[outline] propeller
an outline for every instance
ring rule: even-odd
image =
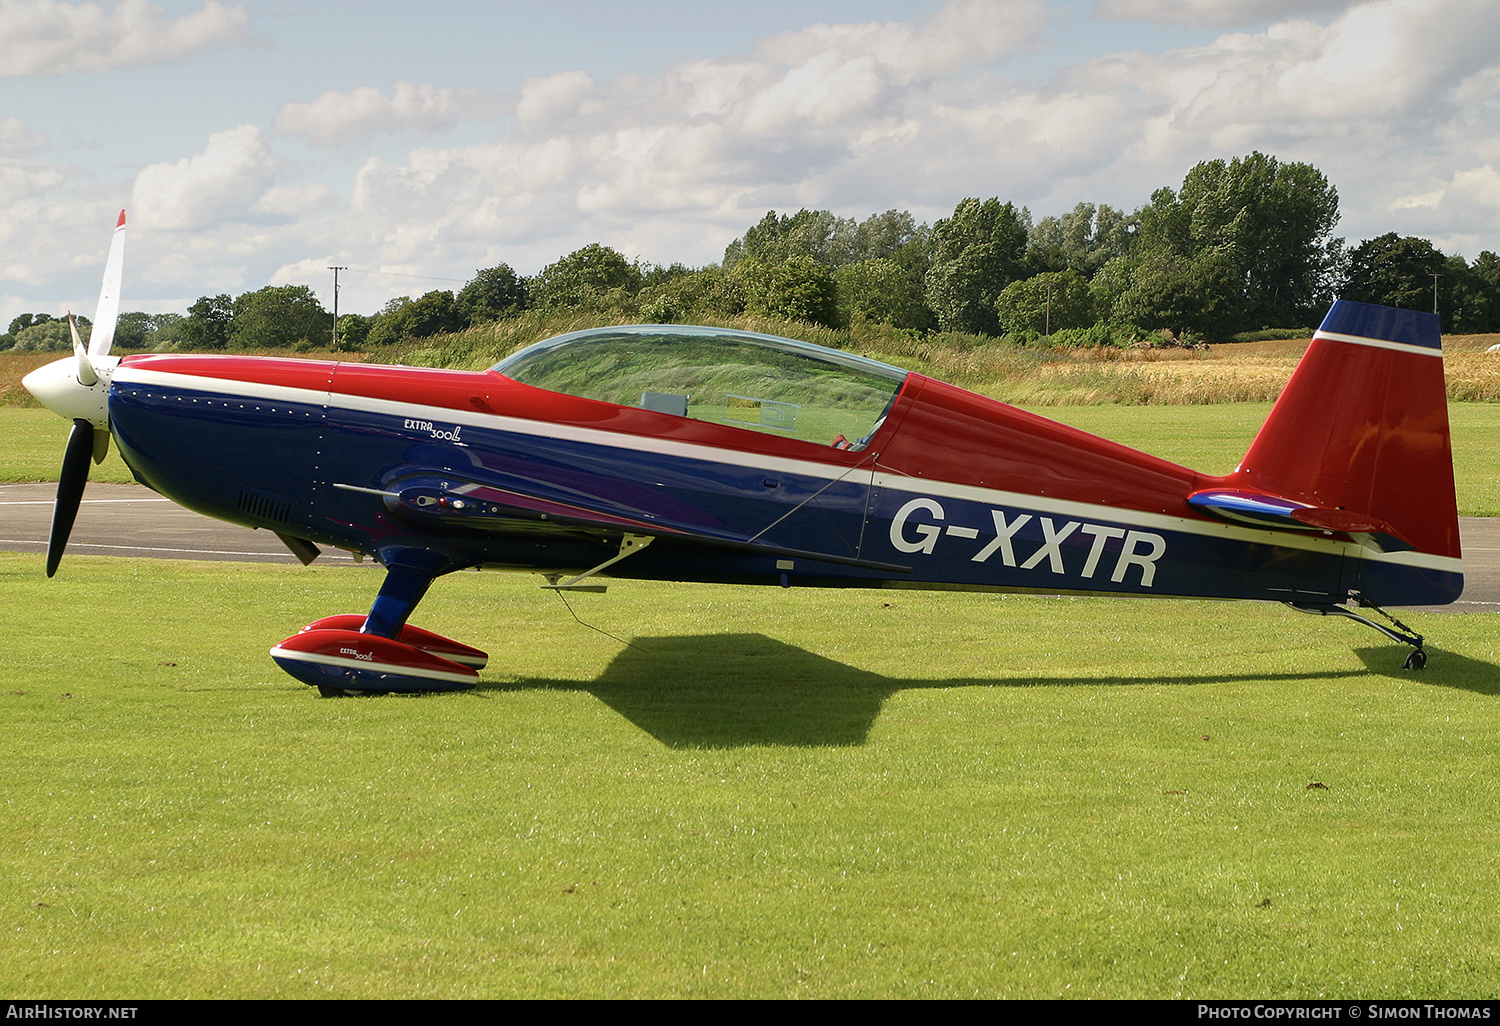
[[[109,356],[119,312],[126,216],[122,209],[114,230],[89,347],[83,347],[72,313],[68,315],[74,354],[40,368],[23,378],[23,385],[47,408],[73,422],[63,460],[48,543],[47,577],[55,576],[78,512],[89,473],[90,460],[101,463],[107,453],[109,439],[108,390],[118,359]]]
[[[49,535],[46,568],[47,577],[52,578],[56,573],[77,514],[88,477],[90,460],[94,444],[95,429],[87,420],[77,419],[70,433],[60,472],[59,483]]]

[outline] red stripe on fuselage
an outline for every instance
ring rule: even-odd
[[[1056,499],[1180,516],[1189,519],[1206,519],[1185,502],[1199,478],[1192,470],[933,379],[923,379],[921,391],[895,434],[880,455],[879,468],[911,476]]]
[[[288,358],[217,355],[138,354],[125,357],[120,364],[124,368],[199,377],[325,391],[334,369],[340,365],[335,362]]]

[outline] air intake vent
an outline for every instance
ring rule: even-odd
[[[267,496],[244,489],[240,494],[238,502],[239,510],[258,520],[273,523],[288,523],[290,518],[291,505],[288,501]]]

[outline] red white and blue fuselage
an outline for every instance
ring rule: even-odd
[[[909,374],[890,413],[863,451],[847,451],[688,418],[535,389],[496,374],[248,357],[144,355],[122,360],[108,399],[112,429],[125,459],[143,483],[207,515],[374,555],[394,546],[429,549],[450,569],[475,566],[566,572],[597,565],[625,531],[654,535],[657,544],[610,569],[609,576],[795,585],[913,586],[1342,602],[1355,594],[1374,604],[1437,604],[1457,599],[1463,583],[1453,503],[1409,478],[1424,467],[1452,482],[1443,406],[1444,430],[1376,438],[1375,422],[1331,442],[1316,408],[1288,427],[1285,447],[1267,454],[1264,436],[1235,474],[1204,475],[923,376]],[[1274,495],[1314,508],[1337,509],[1341,496],[1319,503],[1320,489],[1357,477],[1365,502],[1346,510],[1396,527],[1409,546],[1372,546],[1364,523],[1256,526],[1253,511],[1236,518],[1190,501],[1200,494]],[[1391,389],[1402,388],[1440,354],[1381,346],[1325,330],[1316,343],[1331,360],[1360,367],[1372,359],[1416,368],[1382,372]],[[1317,380],[1318,408],[1371,405],[1330,394],[1350,373]],[[1376,447],[1404,446],[1401,470],[1380,478],[1357,464],[1391,458]],[[786,556],[776,550],[825,554],[901,570]],[[438,499],[426,506],[393,498],[403,492]]]
[[[911,587],[1275,600],[1321,611],[1336,605],[1440,605],[1460,596],[1462,579],[1439,339],[1431,316],[1343,302],[1335,307],[1243,463],[1229,476],[1207,476],[915,373],[900,378],[884,416],[858,446],[820,444],[736,425],[533,387],[502,374],[239,356],[135,355],[118,362],[108,386],[107,427],[139,481],[190,508],[223,520],[275,531],[293,543],[333,546],[375,556],[391,573],[367,620],[324,624],[272,651],[282,665],[310,684],[410,691],[466,684],[444,654],[435,668],[403,670],[402,650],[436,651],[406,635],[406,618],[435,577],[475,566],[567,575],[596,569],[610,577],[791,586]],[[372,649],[351,656],[345,642],[364,633]],[[626,553],[628,538],[649,542]]]

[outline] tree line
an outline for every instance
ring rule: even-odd
[[[1263,329],[1308,329],[1337,296],[1411,309],[1439,309],[1446,333],[1500,332],[1500,256],[1485,250],[1473,262],[1437,250],[1428,240],[1389,233],[1351,247],[1331,234],[1339,218],[1337,191],[1316,168],[1255,152],[1242,158],[1200,162],[1177,188],[1161,188],[1133,213],[1083,201],[1065,214],[1034,220],[1026,208],[995,198],[967,198],[931,227],[896,209],[858,221],[820,210],[772,211],[727,246],[721,262],[698,268],[644,264],[598,243],[581,247],[528,279],[504,264],[478,271],[460,290],[397,297],[374,315],[340,316],[335,340],[333,318],[306,286],[271,286],[241,295],[202,296],[184,314],[122,313],[115,338],[122,348],[213,350],[231,348],[361,349],[454,332],[531,310],[587,310],[659,324],[757,314],[839,328],[864,320],[914,332],[954,332],[1057,344],[1115,344],[1151,337],[1186,341],[1213,340]],[[67,324],[45,314],[25,314],[13,320],[0,348],[67,349]]]

